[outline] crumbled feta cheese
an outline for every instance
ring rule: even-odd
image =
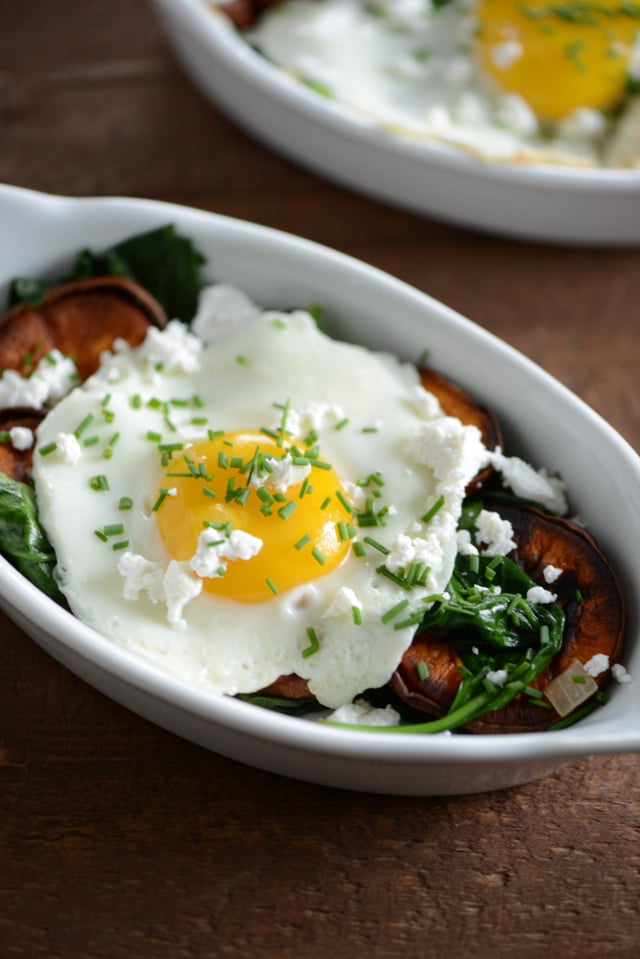
[[[176,629],[185,630],[187,625],[182,615],[185,606],[202,592],[203,584],[202,580],[193,575],[186,564],[173,559],[169,564],[163,577],[163,586],[164,594],[167,605],[167,619],[170,625]]]
[[[269,471],[261,472],[257,470],[252,474],[249,485],[256,488],[261,487],[278,492],[285,492],[289,487],[301,484],[311,471],[311,464],[293,465],[291,454],[287,453],[283,458],[269,458]]]
[[[490,58],[494,66],[500,70],[507,70],[520,60],[523,54],[522,44],[516,40],[510,39],[503,42],[494,44],[491,48],[490,53]]]
[[[338,708],[328,717],[328,721],[353,725],[384,726],[394,726],[399,725],[401,716],[390,704],[384,708],[375,708],[363,700],[357,700],[353,703],[346,704]]]
[[[623,665],[619,663],[614,663],[611,668],[611,672],[613,677],[617,682],[622,684],[631,682],[632,678],[631,676]]]
[[[507,671],[503,669],[495,670],[496,671],[489,670],[486,675],[486,677],[489,681],[495,685],[500,687],[504,686],[507,680],[508,676]]]
[[[404,534],[398,534],[386,559],[386,566],[393,571],[406,568],[412,563],[417,562],[430,569],[439,568],[442,562],[443,556],[442,544],[437,536],[430,535],[425,539],[421,537],[410,537]]]
[[[295,435],[307,433],[311,430],[317,431],[326,426],[334,425],[345,418],[345,412],[340,406],[333,404],[320,402],[310,404],[297,412],[296,429],[294,429],[294,421],[291,416],[293,411],[289,411],[289,415],[287,419],[287,428]]]
[[[340,587],[337,590],[330,605],[326,611],[323,617],[336,618],[334,617],[348,618],[352,618],[354,609],[362,611],[363,605],[353,590],[347,587]]]
[[[461,528],[457,533],[457,552],[461,555],[475,555],[479,552],[477,547],[473,543],[471,539],[471,535],[469,531]]]
[[[509,520],[505,520],[496,512],[482,509],[478,515],[476,521],[476,544],[485,546],[485,554],[491,556],[506,556],[516,545],[513,536],[513,527]]]
[[[258,307],[245,292],[229,284],[219,283],[204,287],[200,294],[197,311],[191,325],[193,333],[205,344],[212,342],[228,334],[231,330],[256,318],[259,314]]]
[[[465,426],[457,419],[450,417],[444,417],[431,422],[423,423],[415,436],[407,443],[407,452],[417,463],[431,467],[436,479],[454,487],[463,488],[477,472],[486,459],[486,451],[482,443],[480,431],[475,426]]]
[[[596,677],[605,672],[609,667],[609,657],[604,654],[594,654],[584,665],[585,670],[591,677]]]
[[[33,446],[34,440],[34,431],[27,427],[14,426],[9,431],[10,440],[13,448],[19,451],[24,451],[29,449]]]
[[[65,464],[74,465],[78,463],[82,454],[82,448],[77,438],[74,434],[60,432],[57,434],[55,442],[55,450],[50,455],[58,461]]]
[[[120,575],[124,578],[123,595],[126,600],[133,601],[137,600],[142,593],[146,593],[153,603],[157,603],[163,600],[162,580],[164,572],[162,566],[158,563],[150,561],[141,555],[126,551],[120,559],[117,568]]]
[[[179,320],[171,320],[163,331],[152,325],[150,326],[144,341],[139,348],[139,356],[145,360],[148,367],[153,370],[160,369],[164,372],[182,372],[186,373],[195,372],[200,368],[200,360],[199,355],[203,347],[202,341],[191,333],[185,325]]]
[[[227,568],[228,561],[241,560],[249,560],[259,552],[264,544],[262,540],[243,530],[232,530],[231,534],[220,541],[220,534],[214,529],[205,529],[200,533],[196,552],[189,562],[190,568],[201,577],[214,578],[223,575]]]
[[[55,403],[68,393],[77,382],[77,373],[75,365],[71,359],[54,349],[40,360],[35,370],[27,377],[21,376],[16,370],[5,370],[0,378],[0,407],[17,407],[42,408]]]
[[[537,471],[529,464],[517,457],[504,455],[499,449],[488,454],[490,464],[501,474],[504,485],[508,487],[519,497],[531,500],[560,515],[566,514],[568,508],[565,495],[566,486],[563,481],[556,477],[550,477],[544,469]]]
[[[502,95],[500,99],[500,107],[497,115],[500,122],[510,129],[522,135],[534,135],[538,129],[538,121],[534,112],[522,96],[508,93]]]
[[[528,602],[543,605],[552,603],[556,601],[557,595],[541,586],[536,586],[531,588],[527,591],[526,598]]]
[[[564,570],[561,568],[549,564],[543,568],[543,577],[546,583],[550,585],[558,579],[562,574]]]

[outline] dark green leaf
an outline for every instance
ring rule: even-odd
[[[0,527],[2,534],[0,549],[5,558],[40,589],[58,602],[62,603],[63,599],[54,577],[54,571],[56,559],[54,552],[38,520],[34,492],[30,485],[14,480],[0,471]]]

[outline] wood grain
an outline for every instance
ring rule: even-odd
[[[417,799],[351,794],[276,777],[210,754],[147,723],[97,693],[49,658],[4,616],[0,616],[0,956],[55,959],[122,959],[220,957],[439,959],[443,957],[552,959],[636,959],[640,948],[640,758],[631,755],[570,763],[545,780],[501,793],[445,799]],[[579,393],[640,449],[637,318],[640,295],[638,251],[556,248],[484,236],[413,216],[324,182],[251,141],[203,100],[181,75],[147,5],[139,0],[67,0],[63,9],[44,0],[0,4],[0,181],[69,195],[126,194],[177,201],[283,228],[354,254],[438,297],[519,348]]]

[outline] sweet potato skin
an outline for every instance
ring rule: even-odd
[[[24,303],[17,304],[0,318],[0,369],[13,369],[24,375],[29,375],[42,357],[55,348],[74,359],[80,380],[84,380],[98,369],[101,353],[112,348],[116,339],[124,339],[133,347],[143,340],[150,323],[162,328],[166,325],[167,319],[163,309],[154,298],[135,282],[123,277],[94,277],[53,286],[41,305],[34,307]]]

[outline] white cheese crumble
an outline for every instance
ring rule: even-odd
[[[331,618],[339,617],[352,619],[353,615],[353,609],[361,611],[364,606],[352,589],[348,587],[339,587],[336,591],[330,605],[327,609],[322,618],[328,617]]]
[[[229,536],[221,539],[217,530],[207,529],[200,532],[196,552],[189,562],[191,569],[201,577],[214,578],[222,576],[227,571],[229,561],[242,560],[249,560],[259,553],[263,545],[262,540],[245,531],[237,529],[232,530]]]
[[[568,507],[565,494],[566,490],[566,485],[560,478],[549,476],[545,469],[538,470],[518,457],[505,455],[498,449],[488,453],[488,461],[501,475],[503,484],[508,487],[519,497],[531,500],[560,515],[566,514]]]
[[[596,654],[583,664],[586,672],[591,676],[595,678],[605,672],[609,667],[609,657],[604,654]]]
[[[192,574],[187,563],[172,560],[165,569],[161,564],[147,560],[144,556],[126,551],[118,562],[118,571],[124,579],[123,595],[126,600],[136,601],[144,592],[153,603],[165,602],[167,607],[167,620],[174,629],[185,630],[187,625],[182,615],[185,606],[202,592],[203,581]]]
[[[383,708],[374,707],[363,700],[356,700],[355,702],[341,706],[326,718],[329,722],[342,723],[350,725],[385,726],[394,726],[399,725],[401,718],[399,713],[390,705]]]
[[[490,54],[492,63],[500,70],[507,70],[522,58],[523,52],[522,44],[516,40],[510,39],[503,42],[494,44],[491,49]]]
[[[71,465],[76,465],[80,460],[82,453],[82,448],[77,438],[74,434],[70,433],[59,432],[56,437],[55,442],[55,449],[49,455],[59,462]]]
[[[311,472],[311,464],[293,465],[291,454],[287,453],[283,458],[269,458],[269,471],[254,471],[249,482],[250,486],[256,488],[261,487],[278,492],[284,492],[290,487],[300,484]]]
[[[157,369],[165,373],[178,372],[187,373],[196,372],[200,367],[200,353],[204,347],[202,341],[191,333],[185,325],[179,320],[171,320],[163,331],[150,325],[144,341],[138,349],[138,354],[145,362],[148,368],[152,370]]]
[[[556,567],[551,564],[549,564],[543,568],[543,577],[545,582],[549,585],[557,581],[564,571],[562,568]]]
[[[55,403],[68,393],[77,382],[77,371],[72,359],[63,355],[58,349],[53,349],[39,361],[37,366],[30,376],[26,377],[14,370],[5,370],[0,378],[0,408],[13,407],[41,408]]]
[[[9,435],[12,446],[18,451],[24,451],[32,448],[34,441],[34,431],[27,427],[14,426],[9,431]]]
[[[615,681],[622,684],[631,682],[632,678],[631,676],[623,665],[619,663],[614,663],[611,668],[611,673]]]
[[[543,605],[549,604],[555,602],[557,598],[557,595],[541,586],[534,586],[527,591],[526,598],[528,602]]]
[[[515,548],[516,544],[513,538],[513,528],[511,522],[502,518],[499,513],[482,509],[478,515],[476,521],[476,544],[485,546],[484,553],[489,556],[505,556]]]
[[[486,675],[487,679],[496,686],[503,687],[508,679],[508,674],[506,670],[502,669],[500,670],[489,670]]]
[[[460,529],[457,533],[457,552],[461,555],[477,555],[479,551],[477,547],[473,543],[471,539],[471,535],[469,531],[465,529]]]

